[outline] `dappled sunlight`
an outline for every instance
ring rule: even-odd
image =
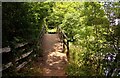
[[[48,55],[48,59],[47,59],[46,63],[50,65],[63,64],[67,62],[66,54],[58,52],[53,52]]]
[[[45,71],[48,75],[51,71],[51,70],[46,68],[44,68],[44,73]]]
[[[1,31],[0,30],[1,35],[0,50],[1,59],[0,70],[3,77],[16,76],[32,76],[33,78],[37,76],[55,76],[59,77],[74,76],[97,76],[116,77],[116,76],[120,77],[120,0],[101,1],[97,1],[93,0],[92,2],[83,0],[82,2],[52,2],[48,1],[42,2],[19,2],[21,3],[15,2],[4,2],[0,5],[2,9],[2,13],[0,13],[3,18],[1,18],[3,27],[0,27]],[[70,0],[65,0],[68,1]]]
[[[63,50],[63,43],[58,42],[60,43],[55,43],[53,47],[54,50],[60,52],[64,51]]]
[[[63,43],[61,43],[59,38],[58,34],[45,34],[44,39],[43,46],[45,47],[42,47],[46,49],[45,50],[43,54],[44,54],[44,58],[43,56],[44,61],[42,66],[43,68],[43,76],[65,76],[65,69],[67,65],[67,58],[66,53],[63,53]]]

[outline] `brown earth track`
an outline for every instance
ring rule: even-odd
[[[66,54],[62,52],[63,50],[63,46],[62,48],[63,44],[63,43],[60,42],[60,38],[59,38],[58,34],[45,34],[43,38],[43,47],[42,45],[43,51],[43,56],[42,60],[43,58],[42,62],[41,67],[43,70],[43,71],[42,75],[45,76],[66,76],[65,71],[65,69],[67,65],[67,58]]]

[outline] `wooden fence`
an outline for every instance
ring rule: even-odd
[[[43,25],[42,29],[39,34],[38,39],[37,41],[33,41],[26,43],[19,43],[12,48],[11,49],[11,50],[7,52],[6,53],[4,49],[6,48],[1,48],[3,49],[1,55],[2,53],[2,71],[3,75],[7,74],[9,72],[13,74],[13,72],[14,72],[18,71],[31,61],[33,61],[31,60],[35,58],[40,54],[40,50],[42,50],[41,48],[42,42],[42,38],[43,36],[46,32],[46,27],[44,26]]]
[[[69,39],[66,35],[61,28],[62,27],[57,26],[57,32],[59,35],[61,42],[63,42],[63,52],[67,52],[66,53],[66,54],[69,61]],[[65,50],[66,50],[67,51],[65,51]]]

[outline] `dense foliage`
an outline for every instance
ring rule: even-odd
[[[46,26],[53,26],[55,27],[60,26],[64,31],[69,38],[70,40],[70,62],[66,71],[68,75],[83,76],[83,75],[92,76],[106,75],[107,76],[119,76],[120,60],[119,56],[120,40],[120,23],[114,21],[117,19],[120,19],[120,3],[118,2],[113,3],[87,2],[53,2],[55,3],[49,2],[40,2],[36,3],[3,3],[3,46],[7,46],[16,42],[24,42],[34,40],[36,40],[39,33],[44,22]]]
[[[65,2],[67,3],[61,2],[56,2],[53,7],[53,11],[52,14],[48,17],[48,23],[51,25],[57,26],[61,26],[62,28],[69,38],[71,42],[70,47],[70,64],[67,71],[68,75],[80,75],[78,76],[85,75],[95,76],[100,75],[106,75],[106,71],[109,72],[109,71],[115,64],[112,65],[109,70],[103,70],[106,69],[108,65],[106,63],[108,62],[103,59],[106,58],[108,53],[116,53],[116,52],[113,47],[113,43],[115,43],[114,45],[118,47],[120,47],[119,37],[120,33],[119,34],[120,29],[119,25],[115,25],[115,24],[111,26],[111,22],[109,18],[114,18],[112,19],[113,21],[117,18],[119,18],[119,3],[109,3],[109,2],[105,4],[106,3],[92,2],[86,2],[82,3],[76,2]],[[113,13],[115,14],[111,16],[113,17],[110,17],[111,13]],[[115,69],[113,69],[112,74],[114,70]],[[120,60],[120,59],[116,59],[119,60]],[[112,75],[107,75],[110,76]],[[115,23],[114,21],[113,23]],[[112,5],[114,6],[111,6]]]
[[[16,71],[21,64],[23,67],[24,62],[27,62],[29,64],[28,62],[34,59],[38,57],[36,56],[41,56],[42,54],[41,46],[40,41],[41,39],[39,38],[42,28],[44,24],[44,18],[49,15],[51,10],[49,9],[52,7],[52,3],[48,3],[38,2],[35,3],[31,2],[23,2],[17,3],[19,2],[14,2],[8,3],[10,2],[4,2],[6,3],[2,3],[2,47],[5,48],[7,47],[11,50],[8,52],[3,52],[2,54],[3,58],[2,56],[3,74],[3,76],[10,76],[17,75],[17,73]],[[9,63],[13,63],[9,65]],[[8,66],[5,65],[7,64]]]
[[[7,2],[9,3],[4,3],[2,4],[3,6],[2,10],[3,14],[2,12],[3,16],[2,14],[3,18],[2,16],[3,27],[2,31],[3,33],[3,37],[2,41],[3,43],[3,47],[15,42],[15,41],[18,42],[27,42],[35,40],[38,38],[38,33],[39,35],[42,26],[44,22],[43,22],[44,20],[43,19],[48,15],[50,10],[49,10],[52,5],[50,4],[52,3],[42,3],[44,2],[38,3],[17,3],[15,2],[11,3]]]

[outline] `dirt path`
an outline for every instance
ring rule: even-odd
[[[44,49],[43,56],[43,61],[41,66],[43,69],[43,76],[65,76],[65,68],[67,65],[67,58],[65,53],[62,53],[62,48],[63,50],[62,45],[63,45],[60,41],[59,36],[58,38],[58,34],[45,34],[43,38],[43,51]]]

